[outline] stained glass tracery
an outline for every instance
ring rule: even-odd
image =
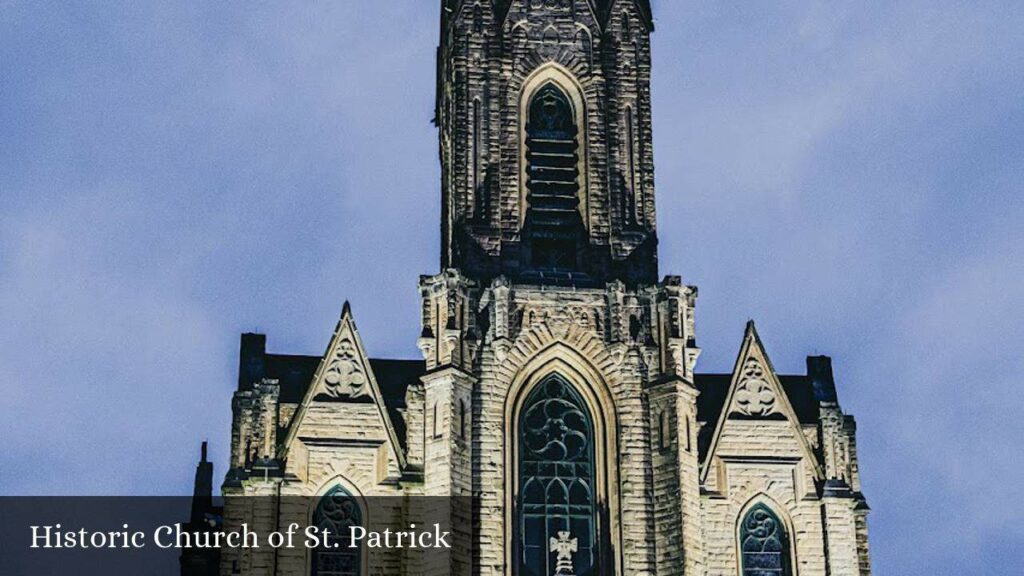
[[[749,510],[743,519],[740,529],[742,576],[791,576],[790,557],[788,536],[785,527],[774,512],[764,504],[757,504]]]
[[[592,417],[583,400],[568,382],[555,375],[541,382],[529,395],[518,416],[518,451],[519,488],[516,544],[519,576],[552,576],[557,573],[558,558],[551,546],[552,539],[559,540],[563,531],[576,541],[572,557],[573,573],[577,576],[598,574],[597,506],[595,479],[594,429]]]
[[[331,535],[327,547],[315,549],[313,553],[312,568],[312,576],[361,576],[362,547],[350,548],[350,529],[354,526],[361,526],[363,522],[361,506],[354,496],[340,485],[334,487],[321,498],[313,517],[313,523],[320,531],[329,530]]]

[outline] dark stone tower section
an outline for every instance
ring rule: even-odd
[[[554,83],[549,83],[536,93],[529,103],[528,122],[526,127],[527,213],[523,230],[524,252],[523,261],[536,270],[560,270],[571,272],[579,269],[579,249],[585,228],[579,211],[580,201],[579,172],[578,168],[580,143],[569,97]]]
[[[502,275],[520,283],[602,286],[616,279],[630,286],[658,282],[650,96],[650,34],[653,30],[649,2],[642,0],[443,0],[436,117],[441,134],[439,151],[442,165],[442,268],[459,268],[466,276],[484,281]]]

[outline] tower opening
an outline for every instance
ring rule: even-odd
[[[540,87],[531,99],[528,108],[528,122],[526,127],[527,197],[528,206],[524,235],[529,253],[527,260],[530,267],[536,269],[577,270],[579,242],[582,220],[579,210],[580,199],[579,168],[579,134],[572,102],[567,94],[553,82]]]

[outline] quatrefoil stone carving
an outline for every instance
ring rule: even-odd
[[[328,368],[324,378],[326,390],[329,395],[336,398],[353,398],[362,396],[366,394],[366,377],[359,360],[355,345],[347,339],[340,342],[331,363]]]
[[[756,359],[750,359],[743,365],[740,384],[735,395],[735,410],[746,416],[755,416],[762,417],[770,415],[778,411],[776,395],[772,387],[765,378],[764,369]]]

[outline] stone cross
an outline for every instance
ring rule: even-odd
[[[578,551],[578,540],[570,537],[570,531],[558,531],[558,538],[550,537],[550,552],[557,552],[555,575],[566,576],[573,576],[573,572],[572,554]]]

